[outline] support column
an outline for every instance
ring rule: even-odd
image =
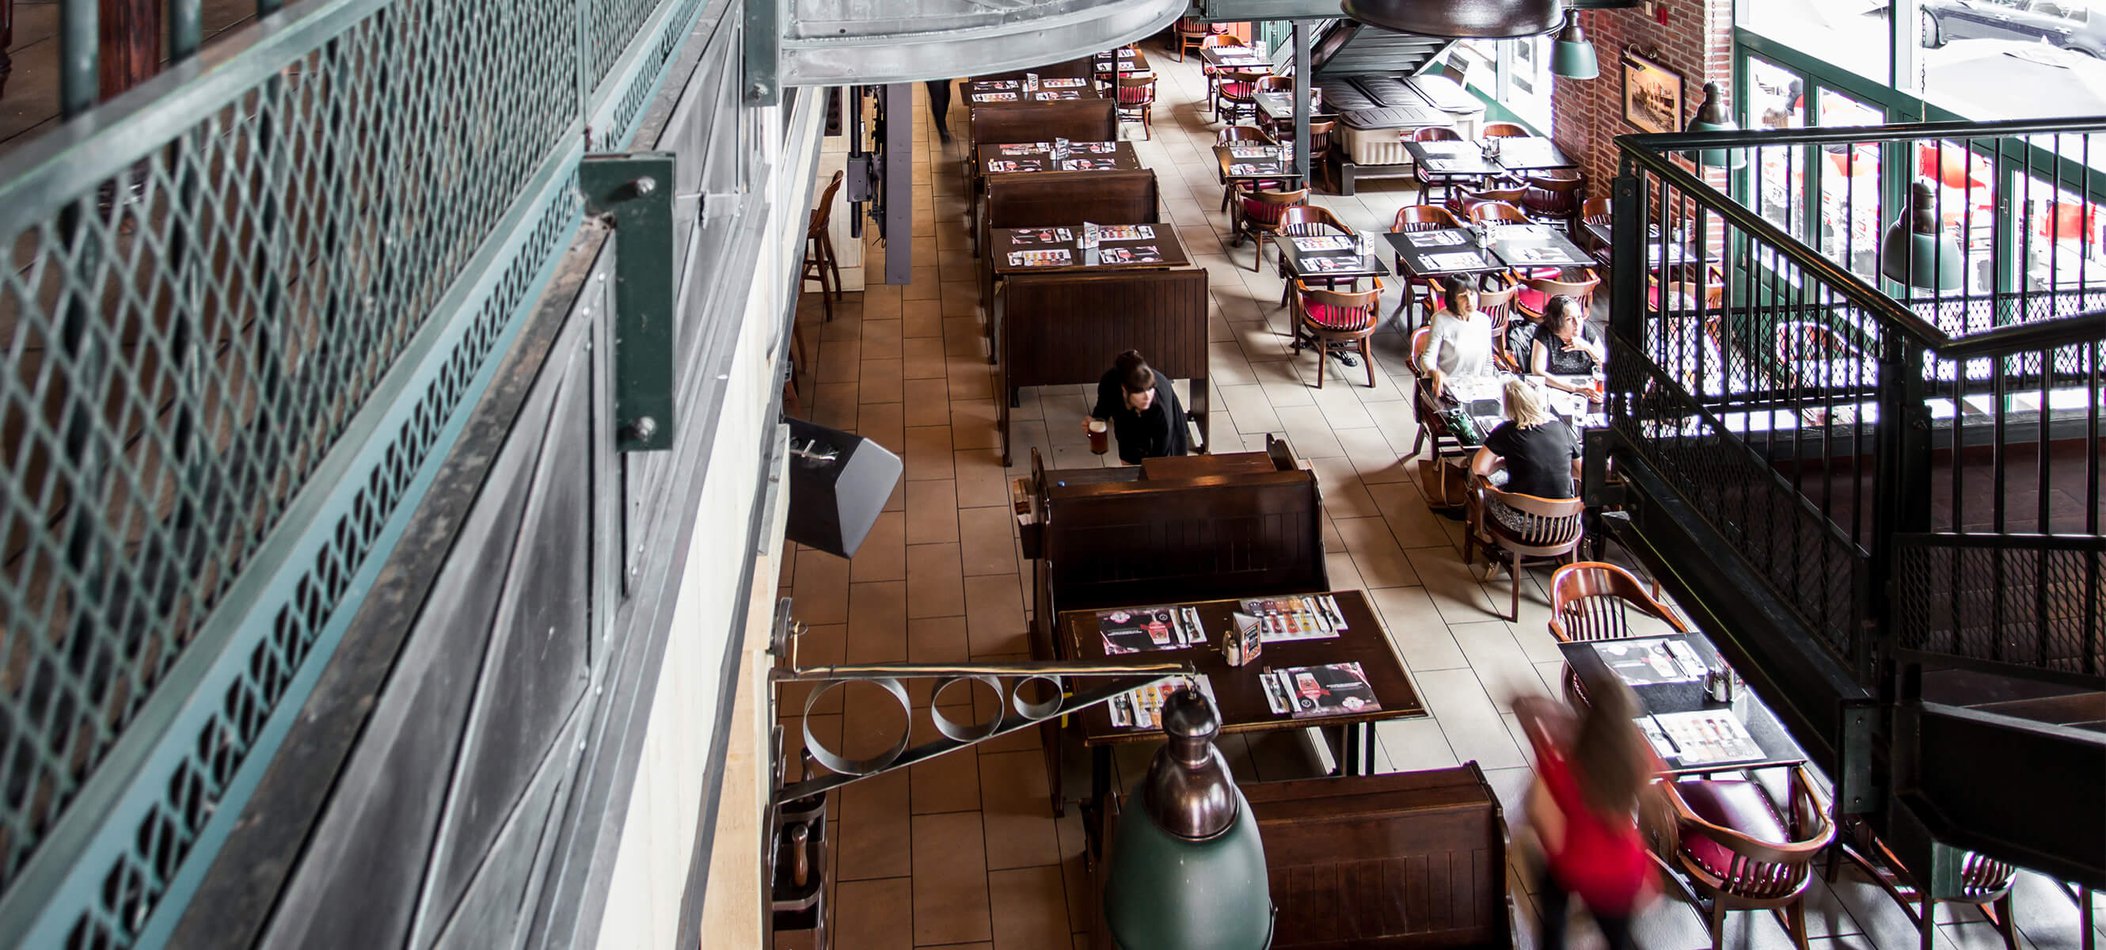
[[[911,281],[911,259],[913,207],[913,131],[915,112],[913,96],[914,83],[897,83],[884,86],[885,115],[883,151],[884,158],[883,179],[885,254],[884,283],[905,285]]]
[[[1310,163],[1310,113],[1311,93],[1310,56],[1311,50],[1307,19],[1295,19],[1292,25],[1294,76],[1294,148],[1296,168],[1305,188],[1312,185]]]
[[[99,60],[100,99],[105,101],[133,87],[158,71],[160,59],[160,42],[163,35],[162,0],[99,0],[98,27],[101,53]]]

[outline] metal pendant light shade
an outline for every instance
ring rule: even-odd
[[[1724,106],[1721,85],[1716,82],[1707,82],[1704,87],[1704,98],[1698,110],[1686,126],[1686,130],[1693,133],[1738,131],[1738,126],[1731,119]],[[1739,168],[1744,166],[1746,161],[1744,149],[1738,148],[1701,149],[1697,159],[1701,166],[1717,168]]]
[[[1562,0],[1342,0],[1342,10],[1348,17],[1387,30],[1443,38],[1515,38],[1547,34],[1558,27],[1563,15]]]
[[[1187,686],[1172,693],[1163,703],[1161,719],[1167,741],[1134,791],[1119,819],[1111,850],[1103,898],[1104,920],[1121,950],[1261,950],[1271,944],[1273,913],[1263,847],[1255,817],[1213,742],[1220,722],[1210,702],[1199,692]]]
[[[1912,183],[1909,205],[1904,214],[1885,231],[1880,246],[1881,272],[1886,277],[1913,288],[1943,291],[1959,290],[1962,286],[1964,273],[1961,252],[1955,238],[1940,225],[1931,184],[1920,180]]]
[[[1557,35],[1551,62],[1551,72],[1553,76],[1578,80],[1594,79],[1599,76],[1598,58],[1595,48],[1585,35],[1579,23],[1577,11],[1568,11],[1562,28]]]

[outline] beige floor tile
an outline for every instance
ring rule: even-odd
[[[952,420],[951,406],[948,394],[948,378],[942,374],[932,378],[908,379],[903,384],[903,421],[906,426],[950,425]]]
[[[1028,653],[1022,594],[1018,575],[977,575],[965,579],[969,639],[974,657]]]
[[[940,293],[936,267],[932,264],[926,266],[915,266],[911,268],[911,282],[901,288],[903,306],[914,302],[939,299]]]
[[[958,274],[945,273],[940,292],[941,313],[946,317],[972,317],[979,315],[979,298],[978,287],[971,279],[970,272]]]
[[[906,638],[906,583],[901,580],[852,584],[849,601],[848,634],[844,656],[847,663],[899,662],[907,659]]]
[[[859,385],[859,400],[866,405],[877,403],[894,403],[902,401],[904,392],[903,383],[903,361],[896,358],[867,358],[863,360]]]
[[[1521,766],[1527,763],[1501,715],[1504,702],[1495,702],[1473,672],[1467,669],[1418,671],[1415,680],[1430,712],[1435,716],[1458,759],[1465,761],[1474,760],[1487,769]]]
[[[1371,589],[1369,595],[1383,619],[1384,625],[1406,666],[1415,673],[1440,669],[1467,668],[1467,661],[1428,593],[1421,587]]]
[[[912,545],[959,541],[957,500],[954,481],[948,479],[924,479],[906,481],[906,543]]]
[[[981,802],[989,868],[994,869],[1051,865],[1059,862],[1058,841],[1052,817],[1044,755],[1035,750],[980,756]]]
[[[981,941],[993,939],[990,917],[990,882],[984,860],[981,820],[977,811],[914,816],[911,820],[911,837],[914,847],[912,899],[915,943],[919,945]]]
[[[912,882],[909,877],[870,880],[842,881],[835,898],[838,908],[833,935],[841,946],[867,947],[873,950],[913,950]]]
[[[906,548],[907,613],[910,618],[959,616],[965,612],[959,546],[956,542],[911,544]]]
[[[906,450],[902,453],[908,480],[951,480],[954,476],[953,450],[948,426],[919,426],[906,430],[904,441]]]
[[[1390,531],[1385,519],[1378,517],[1351,518],[1334,516],[1333,521],[1339,532],[1345,549],[1351,556],[1363,580],[1373,587],[1409,587],[1418,585],[1420,580],[1412,565]]]
[[[901,300],[900,287],[893,285],[868,285],[864,294],[862,315],[865,320],[898,320],[901,314]]]
[[[862,322],[862,357],[866,360],[903,358],[902,347],[903,331],[901,319],[873,319],[866,317]]]
[[[1479,579],[1482,570],[1464,564],[1454,553],[1446,550],[1427,548],[1407,551],[1407,556],[1442,615],[1451,624],[1499,620],[1505,612],[1507,590],[1502,586],[1496,611]]]
[[[950,402],[950,422],[954,448],[998,448],[1000,440],[998,426],[998,408],[991,398],[963,399],[953,398]]]
[[[1002,506],[1006,511],[1011,502],[1011,492],[1008,473],[1001,466],[999,448],[991,447],[964,449],[954,452],[955,480],[960,506],[967,508]]]
[[[963,570],[966,575],[1017,574],[1015,519],[1010,507],[1002,506],[960,509],[958,513]]]
[[[965,617],[955,616],[910,618],[908,622],[908,660],[917,663],[962,663],[970,658]]]
[[[1060,869],[1056,865],[993,871],[988,875],[993,901],[995,950],[1069,950],[1072,946],[1071,933],[1068,929],[1065,887]]]

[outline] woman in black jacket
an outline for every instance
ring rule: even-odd
[[[1100,379],[1096,404],[1082,423],[1086,432],[1092,420],[1102,420],[1110,424],[1117,442],[1119,458],[1129,464],[1139,464],[1145,457],[1182,456],[1189,452],[1185,415],[1170,380],[1153,370],[1138,351],[1128,350],[1117,357],[1114,367]]]

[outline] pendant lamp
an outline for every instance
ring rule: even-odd
[[[1927,181],[1919,180],[1911,184],[1909,203],[1902,216],[1885,231],[1880,246],[1881,272],[1886,277],[1913,288],[1944,291],[1961,289],[1964,273],[1960,249],[1955,238],[1940,226],[1932,187]]]
[[[1213,741],[1221,723],[1212,705],[1200,692],[1188,686],[1177,689],[1163,703],[1160,720],[1167,740],[1128,800],[1132,804],[1119,817],[1102,898],[1106,923],[1121,950],[1262,950],[1272,943],[1273,910],[1262,842],[1256,820]]]
[[[1515,38],[1542,35],[1558,28],[1563,12],[1561,0],[1343,0],[1341,7],[1346,16],[1378,28],[1439,38]]]
[[[1577,11],[1567,11],[1564,24],[1557,34],[1551,62],[1552,76],[1581,80],[1598,78],[1599,73],[1597,53],[1593,45],[1586,37],[1578,21]]]
[[[1686,130],[1693,133],[1738,131],[1738,127],[1728,115],[1722,99],[1722,88],[1716,81],[1704,84],[1704,98],[1698,110],[1686,126]],[[1739,168],[1745,165],[1745,150],[1740,148],[1699,150],[1698,161],[1700,165],[1717,168]]]

